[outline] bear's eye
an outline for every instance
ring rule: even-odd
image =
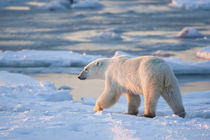
[[[96,66],[99,66],[99,62],[98,63],[97,61]]]
[[[97,61],[96,66],[101,66],[102,64],[102,62],[98,62]]]

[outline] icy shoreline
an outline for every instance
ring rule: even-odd
[[[70,67],[82,67],[86,65],[90,62],[96,59],[101,58],[103,57],[99,55],[93,55],[81,54],[69,51],[45,51],[27,50],[23,50],[21,51],[6,51],[4,52],[0,51],[0,65],[2,70],[5,66],[5,70],[9,69],[7,70],[15,71],[16,68],[17,73],[19,70],[25,72],[29,71],[33,72],[33,71],[41,73],[44,72],[60,72],[58,71],[66,72],[71,71],[75,73],[79,73],[75,70],[70,70]],[[175,74],[210,74],[210,61],[190,62],[186,62],[180,59],[176,58],[164,58],[175,72]],[[114,56],[121,55],[127,55],[130,57],[137,57],[123,52],[117,51]],[[62,67],[64,67],[63,69],[62,71]]]
[[[129,139],[133,140],[142,139],[155,139],[159,140],[164,139],[188,139],[195,140],[199,139],[208,140],[210,137],[210,112],[209,107],[210,91],[187,94],[183,96],[184,105],[188,116],[184,119],[173,115],[167,104],[161,99],[158,105],[157,112],[157,117],[150,119],[137,116],[132,116],[123,114],[127,108],[126,98],[122,97],[115,106],[102,112],[93,113],[93,109],[96,99],[97,98],[82,98],[81,102],[72,100],[70,90],[57,90],[52,82],[39,82],[30,77],[20,74],[16,74],[0,71],[0,139],[20,139],[24,140],[29,139],[51,139],[51,140],[71,138],[72,139],[99,139],[103,140],[108,139]],[[143,103],[140,108],[140,113],[139,115],[143,113]],[[152,131],[153,135],[149,135]]]
[[[177,75],[182,74],[210,74],[210,70],[209,72],[210,66],[210,61],[191,62],[186,62],[178,58],[163,58],[170,66]],[[119,51],[117,51],[114,56],[126,55],[127,56],[132,57],[136,57],[138,56],[134,56],[129,54],[125,52]]]
[[[12,51],[6,51],[4,52],[0,51],[0,66],[5,67],[66,67],[79,66],[83,66],[92,61],[98,58],[99,58],[103,57],[99,55],[91,55],[81,54],[70,51],[47,51],[29,50],[24,50],[20,51],[16,51],[18,52]]]

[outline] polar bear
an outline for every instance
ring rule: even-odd
[[[125,56],[119,56],[117,57],[98,59],[88,64],[81,72],[78,77],[81,80],[97,78],[98,79],[105,79],[105,87],[103,92],[97,100],[93,111],[99,111],[110,107],[117,102],[122,94],[126,94],[127,98],[128,106],[128,114],[137,115],[140,104],[140,95],[144,95],[145,101],[144,99],[145,109],[144,113],[142,116],[151,118],[156,116],[156,108],[159,97],[162,96],[166,101],[173,111],[173,113],[181,117],[185,117],[185,111],[183,106],[182,99],[178,83],[175,76],[173,72],[168,65],[163,59],[157,57],[151,56],[144,56],[133,58],[129,58]]]

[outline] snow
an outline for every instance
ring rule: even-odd
[[[205,47],[198,51],[197,54],[198,57],[210,60],[210,46],[206,47]]]
[[[39,82],[38,82],[32,78],[24,75],[19,75],[11,73],[9,74],[8,72],[4,71],[2,71],[0,77],[1,77],[0,80],[0,86],[4,86],[4,87],[8,85],[11,87],[14,87],[24,85],[34,85],[34,86],[39,84]],[[11,80],[12,79],[14,80]]]
[[[204,37],[204,35],[202,34],[196,29],[192,27],[186,27],[182,29],[177,35],[177,37],[184,38],[191,38],[200,37]]]
[[[171,67],[175,73],[176,74],[210,74],[210,61],[206,61],[194,62],[186,62],[182,60],[179,58],[166,58],[163,60],[167,60],[166,61]]]
[[[9,73],[5,71],[1,71],[0,74],[0,111],[17,112],[23,112],[31,110],[37,101],[37,103],[38,103],[42,101],[51,101],[55,102],[63,101],[72,100],[72,96],[73,95],[69,94],[69,90],[56,90],[54,84],[48,81],[43,82],[39,82],[32,78],[21,74],[17,74]]]
[[[94,139],[106,140],[108,139],[123,140],[158,139],[156,140],[169,139],[171,140],[182,139],[198,140],[196,139],[208,140],[210,137],[210,111],[209,107],[210,101],[210,91],[191,93],[183,95],[183,100],[187,115],[184,119],[172,114],[171,110],[162,98],[160,100],[157,109],[157,116],[153,119],[141,117],[140,116],[143,112],[144,104],[141,104],[139,117],[125,114],[127,106],[125,97],[121,98],[118,103],[109,109],[95,113],[93,110],[96,98],[83,98],[81,102],[72,100],[68,97],[71,96],[68,90],[56,90],[54,84],[49,82],[39,82],[30,77],[20,74],[9,73],[4,71],[0,71],[0,78],[1,82],[0,89],[0,139],[19,139],[24,140],[49,139],[53,140],[60,139]]]
[[[91,55],[81,54],[70,51],[47,51],[29,50],[24,50],[20,51],[4,51],[6,52],[0,51],[0,66],[15,67],[47,67],[51,66],[52,67],[56,67],[61,66],[59,67],[77,66],[81,66],[85,65],[90,62],[96,59],[102,57],[98,55]]]
[[[175,2],[180,4],[179,8],[189,9],[193,10],[185,14],[185,10],[168,9],[166,6],[167,1],[137,1],[139,0],[130,1],[77,0],[74,4],[70,4],[69,0],[7,0],[1,2],[0,6],[2,11],[1,22],[1,48],[5,50],[9,49],[14,50],[18,50],[22,48],[33,49],[54,49],[51,47],[47,47],[53,45],[56,51],[37,51],[33,50],[11,51],[0,51],[0,140],[10,140],[19,139],[23,140],[64,139],[98,139],[102,140],[113,139],[127,140],[138,139],[155,139],[159,140],[166,139],[186,139],[195,140],[199,139],[206,140],[210,140],[210,111],[209,107],[210,101],[210,91],[191,93],[182,96],[187,114],[185,119],[173,115],[167,104],[161,98],[157,109],[157,117],[152,119],[140,117],[143,112],[143,98],[139,116],[126,115],[127,105],[126,100],[123,96],[116,105],[109,109],[95,113],[93,109],[97,98],[91,98],[83,97],[80,102],[73,100],[71,93],[72,88],[64,85],[57,89],[54,84],[48,81],[38,81],[26,75],[1,71],[1,69],[18,71],[23,68],[23,73],[28,72],[60,72],[65,73],[72,69],[74,74],[85,65],[91,61],[103,57],[99,55],[89,55],[66,51],[58,51],[63,50],[86,51],[110,56],[110,54],[114,50],[126,50],[131,52],[138,53],[142,50],[146,53],[150,53],[151,49],[145,47],[152,46],[167,41],[166,46],[177,42],[176,46],[184,46],[181,44],[188,44],[189,49],[198,46],[206,46],[209,40],[196,40],[190,43],[188,39],[181,40],[171,37],[175,30],[170,21],[172,17],[177,26],[188,25],[193,25],[203,33],[209,33],[208,18],[208,12],[204,11],[200,11],[194,15],[196,9],[209,9],[209,0],[173,0],[173,7],[176,7]],[[171,58],[166,60],[172,67],[176,73],[185,74],[197,73],[198,74],[204,74],[209,73],[209,61],[191,62],[185,62],[180,59]],[[120,31],[110,30],[101,31],[93,36],[90,41],[83,37],[92,37],[87,33],[94,33],[102,29],[116,27],[117,25]],[[48,3],[41,8],[49,10],[62,10],[53,13],[41,10],[36,6],[41,6],[46,3]],[[153,55],[165,56],[167,52],[158,51]],[[123,52],[116,52],[116,55],[130,55]],[[21,10],[22,6],[31,10],[25,11]],[[106,40],[106,44],[95,42]],[[161,17],[162,13],[166,13],[165,17]],[[181,54],[183,49],[177,48]],[[54,40],[57,36],[63,39],[58,39]],[[81,93],[86,97],[87,93]],[[165,49],[160,47],[154,49]],[[67,39],[66,36],[72,37]]]
[[[172,0],[172,1],[169,5],[169,6],[178,8],[189,9],[202,9],[209,10],[210,8],[210,0]]]
[[[102,58],[102,56],[98,55],[93,55],[81,54],[69,51],[48,51],[28,50],[24,50],[20,51],[6,51],[4,52],[0,51],[0,63],[1,71],[4,67],[8,70],[10,67],[11,71],[19,71],[27,73],[28,71],[33,72],[39,72],[37,73],[44,72],[67,72],[78,73],[78,69],[74,69],[70,67],[78,66],[82,66],[86,65],[90,62],[98,58]],[[168,63],[177,75],[178,74],[210,74],[210,61],[190,62],[186,62],[178,58],[164,58]],[[116,51],[115,55],[114,56],[126,55],[130,57],[137,57],[121,51]],[[22,67],[23,71],[20,70]]]
[[[122,40],[122,38],[120,34],[118,32],[117,34],[117,29],[107,29],[105,30],[100,32],[96,34],[91,37],[90,38],[96,41],[101,41],[116,40]]]
[[[179,58],[163,58],[170,66],[174,72],[174,73],[178,75],[179,74],[210,74],[210,61],[191,62],[186,62],[182,60]],[[128,54],[128,53],[120,51],[117,51],[114,56],[118,56],[125,55],[131,57],[136,57],[136,56]]]

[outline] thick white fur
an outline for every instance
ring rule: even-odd
[[[180,90],[176,79],[174,74],[170,68],[165,61],[157,57],[149,56],[145,56],[134,58],[128,58],[124,56],[120,56],[122,57],[117,57],[101,59],[96,60],[86,66],[80,74],[81,77],[90,78],[96,78],[105,79],[105,86],[104,91],[98,99],[95,106],[94,110],[97,111],[105,109],[110,107],[117,102],[121,95],[125,93],[127,95],[128,105],[128,114],[138,114],[138,108],[140,104],[140,94],[143,94],[145,99],[144,103],[145,105],[145,112],[143,116],[148,117],[154,117],[155,115],[157,103],[160,96],[162,96],[173,110],[173,112],[181,117],[185,117],[185,111],[183,106],[182,101]]]

